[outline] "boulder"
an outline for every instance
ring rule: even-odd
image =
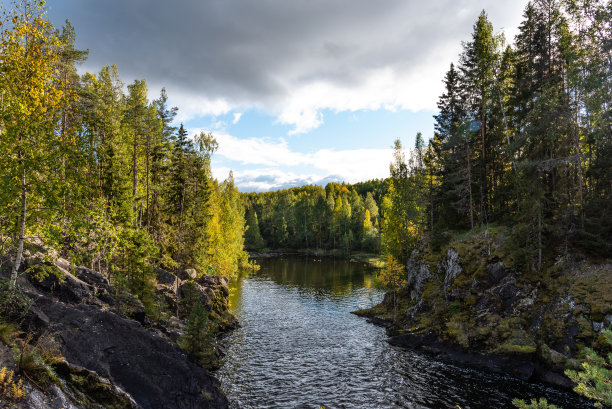
[[[487,264],[486,271],[487,272],[488,284],[491,286],[496,284],[509,273],[509,272],[504,263],[500,260],[496,258]]]
[[[177,284],[178,279],[176,275],[158,267],[157,266],[154,270],[156,277],[157,282],[159,285],[163,285],[171,288],[175,288]]]
[[[35,288],[46,293],[60,301],[68,303],[80,303],[87,302],[91,299],[92,295],[89,285],[66,271],[62,271],[52,264],[34,264],[28,267],[27,279]]]
[[[188,269],[181,270],[175,275],[181,280],[192,280],[196,279],[197,275],[197,271],[194,269],[190,268]]]

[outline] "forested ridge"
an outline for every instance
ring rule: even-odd
[[[187,128],[173,126],[178,109],[168,106],[166,91],[162,89],[157,99],[149,101],[147,83],[143,78],[125,86],[115,66],[104,67],[99,73],[79,75],[76,68],[87,58],[88,51],[75,49],[75,30],[68,21],[62,29],[56,29],[45,17],[44,2],[25,1],[6,6],[0,20],[0,159],[0,248],[5,268],[11,269],[13,285],[19,271],[25,245],[34,242],[45,245],[49,252],[73,261],[77,265],[86,265],[106,274],[114,284],[137,295],[150,307],[155,287],[153,265],[173,271],[189,268],[228,277],[247,261],[243,250],[244,208],[231,175],[220,183],[211,176],[210,160],[218,145],[212,134],[200,133],[191,137]]]
[[[490,226],[508,226],[511,252],[516,267],[537,271],[545,264],[576,250],[592,256],[609,257],[612,240],[612,113],[611,109],[612,87],[612,3],[603,1],[574,1],[538,0],[527,5],[514,44],[495,32],[484,10],[474,24],[472,37],[465,42],[457,63],[452,63],[443,80],[445,89],[438,102],[439,113],[435,117],[435,134],[426,142],[421,134],[417,135],[415,149],[405,150],[398,139],[395,144],[389,179],[356,185],[330,184],[324,188],[312,186],[275,192],[245,195],[248,227],[246,244],[251,248],[313,248],[336,249],[347,255],[352,250],[382,251],[405,264],[413,250],[426,244],[437,250],[459,232],[486,229]]]

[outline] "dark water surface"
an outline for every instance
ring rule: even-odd
[[[230,303],[243,326],[224,340],[227,350],[224,366],[216,373],[234,408],[365,408],[455,408],[457,404],[463,409],[512,408],[512,398],[546,397],[550,402],[567,409],[592,407],[572,393],[543,385],[527,383],[507,376],[465,368],[437,361],[426,355],[388,345],[386,331],[349,312],[371,306],[381,300],[383,294],[373,287],[373,271],[360,264],[329,259],[315,260],[311,258],[260,259],[261,271],[238,278],[231,285]]]

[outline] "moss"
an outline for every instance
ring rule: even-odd
[[[457,302],[453,302],[448,305],[447,310],[450,315],[454,315],[462,311],[462,304]]]
[[[428,315],[422,314],[419,316],[418,323],[418,327],[422,329],[426,329],[432,327],[433,323],[433,321]]]
[[[480,325],[475,327],[473,332],[472,337],[477,340],[486,339],[489,337],[492,332],[492,328],[490,326],[484,325]]]
[[[580,334],[579,332],[578,337],[583,339],[592,338],[595,334],[593,330],[592,324],[588,319],[581,315],[581,316],[578,317],[577,321],[579,325],[580,329]]]
[[[86,407],[93,408],[116,409],[126,409],[133,408],[133,406],[126,397],[117,394],[109,382],[86,370],[76,370],[60,365],[57,369],[62,375],[67,382],[68,387],[75,393]]]
[[[442,297],[442,288],[440,284],[432,280],[429,280],[424,287],[422,296],[423,300],[427,301],[431,301],[437,298]]]
[[[539,355],[542,359],[546,363],[551,366],[558,366],[565,367],[568,358],[564,355],[552,349],[546,344],[540,344]]]
[[[449,339],[461,346],[465,348],[469,348],[469,338],[467,329],[465,323],[457,320],[453,320],[447,323],[445,332]]]
[[[518,345],[510,343],[504,343],[498,347],[495,351],[496,353],[512,355],[526,355],[535,353],[536,349],[535,345]]]
[[[478,300],[478,296],[475,294],[471,294],[464,299],[464,305],[468,307],[475,305]]]
[[[521,321],[518,317],[509,317],[500,319],[499,324],[494,330],[491,337],[487,341],[487,345],[492,352],[503,354],[530,354],[536,352],[536,345],[534,339],[523,329]]]
[[[582,266],[580,271],[576,275],[574,282],[570,289],[570,293],[588,307],[593,318],[598,321],[601,321],[605,315],[612,314],[612,272],[609,265],[590,265],[588,266]]]

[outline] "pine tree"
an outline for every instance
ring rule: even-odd
[[[193,306],[186,325],[184,334],[180,341],[180,345],[200,364],[208,366],[216,360],[216,353],[214,344],[215,340],[216,328],[210,320],[207,313],[200,300],[197,300]]]

